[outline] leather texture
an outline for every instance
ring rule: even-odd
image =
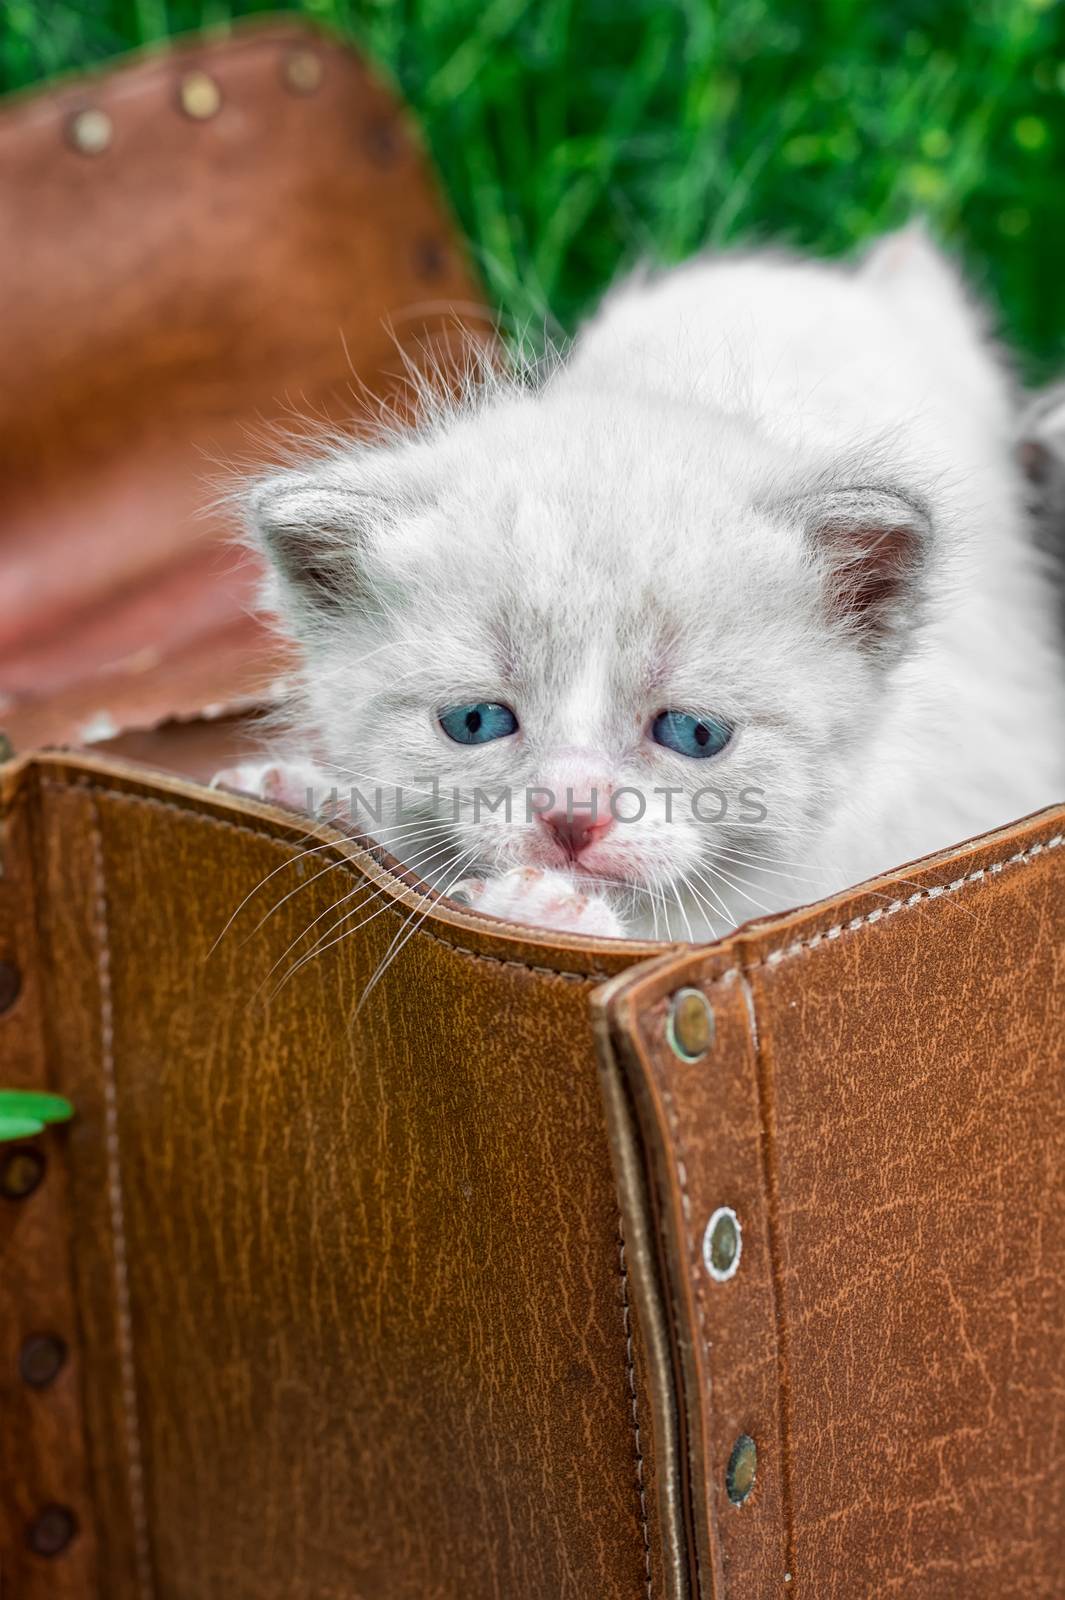
[[[621,944],[547,946],[442,906],[414,931],[360,1012],[361,992],[418,901],[370,860],[296,818],[248,801],[57,756],[7,768],[5,812],[27,925],[39,927],[40,952],[12,937],[12,955],[34,972],[44,1030],[29,987],[0,1026],[4,1083],[47,1082],[75,1101],[74,1123],[35,1142],[49,1153],[49,1177],[28,1200],[8,1203],[5,1271],[47,1235],[57,1271],[46,1305],[2,1299],[5,1383],[21,1340],[43,1316],[78,1350],[85,1489],[59,1440],[72,1426],[53,1391],[19,1396],[18,1433],[0,1427],[9,1456],[5,1575],[17,1600],[350,1600],[642,1598],[657,1575],[653,1437],[643,1429],[642,1381],[591,1030],[590,991],[648,950]],[[98,1555],[95,1589],[73,1560],[89,1561],[87,1541],[47,1560],[26,1550],[24,1524],[42,1502],[70,1503]],[[373,920],[283,983],[288,945],[303,952],[344,896]]]
[[[27,1143],[47,1164],[32,1195],[0,1199],[5,1293],[0,1309],[3,1577],[19,1600],[717,1600],[721,1597],[1062,1594],[1065,1233],[1060,1176],[1065,812],[1042,816],[823,904],[695,950],[529,933],[414,894],[377,854],[281,810],[99,760],[45,754],[2,769],[1,955],[22,971],[20,995],[0,1020],[1,1080],[68,1094],[76,1119]],[[707,1055],[684,1063],[665,1042],[670,997],[687,984],[709,996],[717,1026]],[[701,1226],[717,1205],[734,1205],[744,1229],[738,1272],[714,1284],[701,1266]],[[59,1334],[71,1355],[53,1384],[32,1391],[19,1377],[19,1351],[32,1332]],[[739,1508],[724,1496],[724,1461],[741,1431],[759,1446],[754,1492]],[[78,1532],[51,1557],[27,1539],[49,1504],[71,1510]],[[295,961],[346,912],[353,932],[295,970]]]
[[[221,500],[239,472],[277,459],[294,437],[371,415],[389,395],[401,403],[404,360],[423,367],[427,350],[446,360],[462,325],[484,337],[492,327],[414,132],[393,95],[349,48],[298,22],[274,20],[134,58],[110,72],[11,99],[0,109],[0,187],[7,247],[0,254],[4,386],[0,392],[0,721],[18,750],[45,743],[88,743],[216,706],[266,700],[286,660],[249,609],[258,574],[229,547],[235,519]],[[92,154],[78,146],[79,128],[105,140]]]
[[[1065,811],[1060,808],[862,887],[836,901],[752,925],[720,944],[639,967],[597,993],[607,1102],[621,1185],[634,1297],[645,1325],[669,1328],[679,1391],[681,1462],[689,1502],[693,1587],[703,1597],[933,1597],[1065,1594],[1065,1101]],[[698,1060],[683,1060],[668,1042],[671,999],[683,987],[697,988],[713,1006],[715,1042]],[[704,1229],[722,1206],[739,1215],[743,1247],[734,1277],[715,1282],[704,1263]],[[756,1486],[743,1505],[729,1502],[725,1472],[734,1443],[746,1433],[758,1446]],[[674,1373],[660,1363],[649,1408],[656,1415],[673,1400]]]

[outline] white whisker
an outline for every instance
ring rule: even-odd
[[[432,909],[433,901],[429,902],[414,922],[414,911],[393,940],[360,998],[356,1011],[357,1016],[378,982],[405,945],[421,925]],[[457,868],[444,888],[437,892],[445,896],[460,880],[478,854],[478,847],[474,847],[461,858]],[[404,928],[413,921],[413,925],[404,934]]]
[[[284,981],[295,975],[301,966],[339,941],[330,939],[348,918],[361,914],[376,900],[394,893],[394,886],[388,883],[374,887],[368,882],[363,882],[348,894],[335,901],[307,925],[273,964],[266,976],[266,982],[312,929],[326,917],[363,894],[367,896],[336,920],[292,968]],[[451,845],[447,842],[435,844],[414,860],[421,871]],[[346,931],[342,937],[357,931],[376,916],[376,912]],[[392,902],[386,899],[383,910]]]
[[[729,913],[728,909],[713,885],[699,868],[692,866],[690,870],[691,875],[700,883],[720,912],[726,929],[734,925],[734,920]]]
[[[247,937],[245,945],[263,928],[268,920],[289,900],[302,890],[308,888],[323,877],[340,868],[354,865],[349,857],[332,863],[301,882],[283,896],[266,912]],[[418,842],[447,830],[448,824],[441,822],[421,827],[404,834],[401,842],[405,846],[411,843]],[[371,843],[383,843],[383,841],[375,839]],[[396,844],[395,839],[389,844]]]
[[[704,865],[710,873],[714,873],[729,887],[735,890],[741,897],[758,910],[766,914],[771,913],[774,908],[750,893],[748,889],[755,886],[749,884],[749,880],[730,875],[717,861],[704,861]],[[746,883],[747,888],[743,887]]]

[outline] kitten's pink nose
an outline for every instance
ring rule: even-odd
[[[551,837],[574,860],[587,848],[602,838],[614,825],[609,806],[611,787],[608,783],[570,788],[558,794],[555,804],[547,811],[540,814],[539,820]]]

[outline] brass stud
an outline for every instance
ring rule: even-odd
[[[32,1146],[17,1146],[6,1151],[0,1158],[0,1195],[9,1200],[23,1200],[34,1192],[42,1180],[45,1169],[45,1159],[42,1153]]]
[[[21,990],[21,975],[18,967],[13,961],[3,960],[0,964],[0,1015],[9,1010],[14,1004]]]
[[[27,1542],[32,1552],[43,1557],[53,1557],[63,1552],[77,1533],[77,1522],[71,1510],[65,1506],[53,1504],[44,1507],[36,1516],[27,1531]]]
[[[321,85],[324,74],[322,59],[311,50],[296,50],[286,56],[283,67],[284,80],[289,89],[298,94],[308,95],[316,92]]]
[[[447,260],[445,248],[441,242],[434,238],[426,237],[419,241],[415,250],[415,266],[420,277],[431,279],[439,277],[445,269]]]
[[[91,156],[101,154],[111,145],[113,127],[110,117],[100,108],[88,108],[77,113],[70,119],[67,129],[69,142],[80,153]]]
[[[365,131],[364,142],[368,155],[375,165],[385,169],[394,165],[402,150],[402,139],[399,129],[388,121],[383,119],[378,119],[369,125]]]
[[[715,1029],[713,1012],[705,996],[699,990],[684,987],[673,996],[667,1024],[667,1039],[673,1051],[684,1060],[693,1061],[703,1056],[713,1044]]]
[[[716,1282],[727,1282],[737,1271],[742,1250],[742,1229],[736,1212],[730,1207],[724,1206],[717,1209],[710,1218],[704,1232],[702,1250],[704,1266],[709,1276]]]
[[[67,1347],[63,1339],[53,1334],[31,1334],[24,1340],[20,1352],[19,1363],[20,1377],[30,1388],[41,1389],[51,1384],[62,1369],[67,1357]]]
[[[215,80],[200,69],[186,74],[181,81],[179,91],[180,105],[184,113],[193,120],[207,120],[216,115],[222,104],[221,92]]]
[[[731,1452],[726,1472],[726,1491],[731,1504],[740,1505],[749,1497],[754,1485],[757,1467],[757,1448],[753,1439],[744,1433],[736,1439]]]

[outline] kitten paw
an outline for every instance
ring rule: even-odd
[[[583,890],[578,882],[564,872],[532,867],[518,867],[496,878],[465,880],[452,891],[452,896],[484,914],[513,922],[595,937],[625,938],[625,927],[608,901],[599,894]]]
[[[328,792],[321,775],[309,765],[275,762],[244,764],[218,772],[211,780],[210,787],[223,789],[276,803],[290,809],[312,814]]]

